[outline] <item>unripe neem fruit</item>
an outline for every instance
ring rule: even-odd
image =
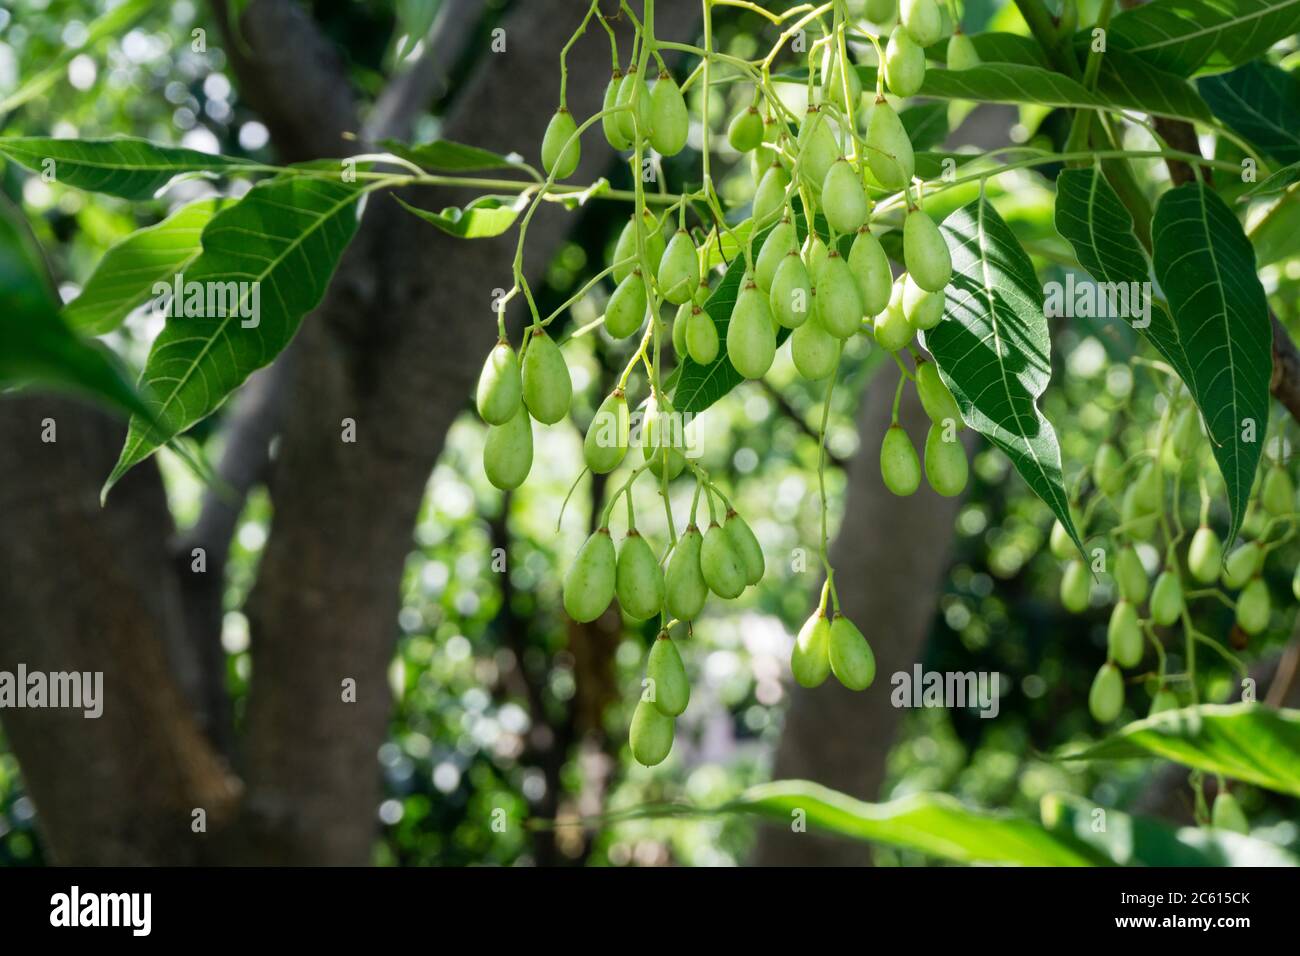
[[[820,268],[814,273],[817,291],[816,304],[818,318],[823,329],[840,339],[848,339],[862,328],[863,309],[856,281],[847,264],[836,250],[830,250]]]
[[[761,546],[752,530],[744,520],[734,509],[728,509],[722,529],[729,534],[734,549],[740,557],[745,573],[745,580],[748,585],[755,585],[761,580],[765,571],[765,561]]]
[[[769,293],[769,306],[778,323],[787,328],[798,329],[804,325],[812,312],[813,302],[812,285],[808,271],[801,257],[796,252],[790,251],[777,266]]]
[[[703,365],[711,364],[718,356],[720,345],[717,328],[711,316],[698,306],[692,305],[686,328],[686,339],[689,355],[697,363]]]
[[[938,228],[926,214],[918,209],[911,209],[905,218],[903,233],[905,263],[912,280],[922,289],[929,292],[941,292],[952,278],[952,265],[950,252]]]
[[[892,190],[902,190],[911,180],[914,174],[914,154],[910,139],[897,114],[883,97],[878,97],[871,114],[867,138],[867,159],[872,173],[884,188]]]
[[[524,356],[522,374],[522,391],[524,403],[534,418],[545,424],[554,424],[567,416],[571,402],[572,388],[569,372],[560,349],[543,329],[538,329],[529,340]]]
[[[946,68],[950,70],[964,70],[981,65],[982,61],[971,38],[964,33],[958,28],[949,39],[947,46],[946,59]]]
[[[776,344],[772,315],[766,298],[758,289],[751,278],[743,288],[734,307],[728,326],[727,337],[727,352],[731,363],[742,376],[749,379],[760,379],[772,365]]]
[[[609,145],[617,151],[629,149],[632,145],[630,138],[623,135],[619,125],[620,114],[614,114],[606,113],[601,120],[603,132]],[[604,95],[602,111],[608,111],[616,106],[623,78],[622,70],[615,68]]]
[[[1135,503],[1143,514],[1158,514],[1164,508],[1164,478],[1158,466],[1152,461],[1142,467],[1133,485]]]
[[[902,282],[896,282],[890,301],[884,312],[875,318],[874,333],[877,344],[888,351],[897,352],[907,346],[914,336],[914,331],[902,308],[901,299]]]
[[[841,156],[832,165],[823,182],[821,198],[824,213],[829,224],[836,232],[846,234],[855,233],[866,221],[869,210],[867,197],[860,175],[848,161]]]
[[[563,587],[563,603],[566,611],[572,619],[581,623],[593,621],[607,609],[614,597],[616,588],[616,560],[615,549],[608,528],[602,527],[587,538],[565,576]]]
[[[1093,482],[1105,495],[1112,495],[1123,488],[1123,458],[1114,445],[1107,442],[1100,445],[1095,456],[1092,471]]]
[[[698,253],[686,229],[679,229],[669,242],[659,264],[657,275],[660,292],[663,298],[674,305],[680,305],[690,300],[699,284],[700,274]]]
[[[925,473],[930,486],[939,494],[946,497],[954,497],[964,490],[968,480],[969,468],[964,447],[955,437],[950,441],[945,438],[946,427],[939,424],[932,424],[928,432],[924,452]]]
[[[1122,497],[1120,510],[1121,522],[1125,527],[1127,536],[1135,540],[1149,540],[1155,532],[1158,518],[1158,509],[1145,506],[1142,502],[1142,492],[1139,484],[1135,483],[1127,486]]]
[[[736,551],[731,538],[715,521],[709,527],[704,536],[701,548],[700,565],[705,581],[712,591],[725,599],[733,599],[742,593],[746,585],[746,574],[741,557]]]
[[[648,542],[634,528],[629,530],[618,553],[616,567],[616,592],[621,607],[628,616],[637,620],[645,620],[658,614],[663,607],[664,591],[663,573]]]
[[[565,107],[560,107],[549,122],[544,135],[541,147],[541,156],[544,170],[557,181],[565,179],[571,175],[577,167],[580,157],[580,141],[575,137],[577,125],[569,111]]]
[[[727,135],[729,144],[738,152],[743,153],[759,148],[763,140],[764,128],[762,119],[756,107],[751,106],[735,116],[729,125]]]
[[[1076,553],[1075,546],[1069,534],[1062,523],[1054,519],[1049,536],[1049,549],[1051,554],[1058,559],[1067,560],[1073,557]]]
[[[666,468],[668,481],[675,479],[685,467],[685,460],[680,448],[684,436],[675,433],[675,420],[671,417],[672,409],[665,399],[662,410],[659,401],[653,395],[645,402],[641,424],[641,440],[644,459],[649,463],[650,471],[657,477],[662,478]]]
[[[708,586],[703,576],[701,565],[702,536],[695,524],[690,524],[678,540],[669,561],[666,577],[665,601],[668,612],[674,618],[684,621],[694,620],[701,613],[707,598]]]
[[[791,671],[796,681],[805,688],[814,688],[823,683],[830,674],[830,634],[831,626],[824,612],[819,609],[805,621],[796,638],[791,660]]]
[[[899,9],[899,19],[902,26],[920,46],[927,47],[941,39],[943,31],[941,11],[935,0],[900,0]]]
[[[1123,707],[1124,699],[1124,691],[1122,675],[1114,664],[1106,662],[1099,670],[1090,689],[1089,698],[1089,710],[1094,719],[1101,723],[1109,723],[1118,717]]]
[[[1249,823],[1240,807],[1239,803],[1231,793],[1225,790],[1217,794],[1211,810],[1211,826],[1216,829],[1225,830],[1249,836],[1250,830]]]
[[[897,0],[866,0],[864,12],[867,19],[876,24],[886,24],[893,19],[897,10]]]
[[[828,654],[831,671],[846,688],[856,691],[866,690],[874,680],[876,668],[874,656],[867,641],[858,628],[845,616],[837,614],[829,627]]]
[[[754,278],[757,285],[762,291],[770,293],[773,279],[778,268],[788,254],[795,251],[797,233],[788,216],[772,228],[762,245],[755,263]]]
[[[688,139],[689,121],[687,106],[678,86],[668,73],[661,71],[650,92],[650,143],[655,150],[665,157],[674,156],[684,148]]]
[[[512,418],[505,424],[488,426],[483,455],[483,463],[485,474],[494,486],[502,490],[511,490],[521,485],[530,471],[533,458],[533,448],[531,418],[521,404]]]
[[[912,37],[906,30],[896,29],[891,34],[885,53],[884,65],[886,81],[891,92],[898,97],[910,97],[919,91],[924,79],[926,66],[924,49]]]
[[[634,757],[638,763],[648,767],[658,765],[667,757],[672,747],[674,736],[674,718],[666,715],[649,701],[641,700],[636,707],[631,724],[629,735],[629,743]]]
[[[810,277],[815,278],[824,264],[829,254],[829,249],[826,243],[816,234],[810,232],[806,238],[802,252],[803,258]]]
[[[1114,577],[1119,593],[1122,597],[1135,604],[1140,604],[1146,599],[1149,583],[1146,571],[1135,549],[1131,547],[1120,548],[1115,560]]]
[[[1062,606],[1072,613],[1082,613],[1088,606],[1091,589],[1091,582],[1087,568],[1081,560],[1075,559],[1067,564],[1060,586],[1060,598]]]
[[[618,106],[632,106],[632,109],[617,114],[620,133],[630,144],[634,142],[638,133],[643,137],[649,137],[652,132],[649,104],[649,91],[639,73],[636,65],[632,63],[624,76],[619,89],[617,101]]]
[[[1215,582],[1218,578],[1222,568],[1222,545],[1214,531],[1203,524],[1194,534],[1188,551],[1188,569],[1194,579],[1199,583],[1208,584]]]
[[[916,369],[916,380],[918,395],[925,411],[934,424],[942,425],[950,418],[959,428],[963,422],[957,402],[944,382],[935,363],[926,361],[918,361]],[[1058,557],[1066,557],[1069,555],[1058,555]]]
[[[914,493],[919,487],[921,475],[921,465],[916,452],[907,434],[901,426],[893,424],[887,430],[882,442],[880,459],[882,478],[887,488],[894,494],[900,496],[908,496]]]
[[[902,305],[904,314],[913,328],[919,331],[927,331],[934,328],[942,320],[946,299],[944,292],[930,292],[921,288],[909,272],[903,279]]]
[[[850,250],[847,262],[858,286],[859,296],[866,316],[875,316],[884,311],[889,302],[893,280],[887,256],[878,239],[870,232],[868,227],[864,226],[858,231]]]
[[[1268,626],[1271,609],[1270,595],[1267,586],[1261,577],[1256,576],[1247,583],[1237,598],[1236,617],[1237,624],[1248,634],[1255,635],[1264,631]]]
[[[584,460],[593,473],[606,474],[614,470],[624,459],[629,445],[630,417],[626,398],[622,389],[616,389],[603,400],[591,422],[584,439]]]
[[[1292,514],[1295,510],[1295,488],[1288,473],[1279,465],[1274,465],[1268,472],[1263,481],[1260,494],[1260,502],[1265,511],[1274,516],[1283,516]]]
[[[839,57],[835,56],[829,70],[825,70],[825,64],[832,54],[829,47],[823,60],[824,80],[822,86],[823,99],[847,114],[849,103],[857,105],[861,97],[862,88],[860,79],[855,68],[850,63],[850,68],[845,74]],[[845,99],[844,87],[847,80],[848,100]]]
[[[639,268],[634,270],[621,281],[608,302],[605,318],[605,326],[608,333],[616,339],[626,338],[640,329],[645,318],[648,304],[645,283]]]
[[[1243,588],[1250,579],[1258,573],[1261,564],[1262,552],[1257,542],[1245,542],[1233,551],[1227,558],[1223,565],[1222,578],[1224,585],[1231,589]]]
[[[687,332],[689,319],[693,308],[695,307],[693,301],[680,305],[672,323],[672,340],[674,352],[678,357],[679,362],[683,361],[688,354]]]
[[[811,105],[808,109],[798,134],[799,160],[799,169],[802,177],[814,194],[818,194],[829,170],[842,153],[828,119],[817,106]]]
[[[1194,452],[1201,435],[1201,429],[1199,411],[1193,406],[1189,405],[1180,412],[1175,424],[1171,438],[1174,451],[1181,458],[1185,459],[1191,456]]]
[[[648,655],[646,677],[653,682],[655,707],[666,716],[675,717],[683,713],[689,704],[690,686],[683,663],[677,648],[667,633],[661,633],[655,641]]]
[[[1176,694],[1167,687],[1162,686],[1154,696],[1149,712],[1149,716],[1167,711],[1181,709],[1181,704]]]
[[[1107,634],[1109,657],[1121,666],[1131,668],[1140,663],[1143,653],[1143,641],[1136,607],[1127,600],[1121,600],[1115,606],[1109,620]]]
[[[841,341],[828,333],[821,327],[820,322],[814,319],[806,322],[796,328],[791,336],[791,354],[793,362],[799,374],[810,381],[820,381],[829,377],[837,365],[841,349]]]
[[[622,229],[614,251],[613,262],[623,264],[616,266],[612,273],[615,283],[619,284],[638,267],[636,237],[633,224],[635,217],[629,217],[629,221]],[[643,211],[641,219],[643,242],[647,260],[656,274],[665,249],[665,242],[657,220],[648,209]]]
[[[759,183],[752,204],[752,213],[755,223],[761,223],[768,220],[778,212],[785,203],[786,191],[790,181],[790,174],[778,163],[773,163],[767,169]]]
[[[1300,601],[1300,565],[1299,564],[1293,574],[1292,583],[1292,592],[1297,601]]]
[[[1152,619],[1161,626],[1169,626],[1179,619],[1184,607],[1183,591],[1180,577],[1176,571],[1166,568],[1157,578],[1151,596],[1150,608]]]
[[[519,409],[522,399],[522,382],[519,364],[515,353],[507,341],[501,339],[491,351],[481,371],[476,390],[476,407],[482,419],[489,425],[502,425],[511,419]]]

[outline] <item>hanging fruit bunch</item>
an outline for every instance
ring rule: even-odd
[[[886,38],[850,22],[845,3],[828,4],[785,25],[766,58],[751,62],[715,54],[707,27],[703,48],[663,43],[654,33],[653,3],[646,1],[628,62],[621,64],[614,34],[608,31],[614,65],[601,112],[578,125],[562,98],[542,141],[541,158],[550,184],[574,174],[579,161],[581,132],[598,123],[609,148],[626,154],[636,183],[632,209],[606,268],[595,279],[614,283],[601,324],[610,338],[636,346],[611,392],[602,399],[584,439],[585,468],[606,475],[630,461],[630,471],[603,506],[598,527],[581,547],[564,576],[563,607],[578,622],[594,621],[615,601],[630,620],[660,622],[631,729],[632,753],[646,766],[662,761],[672,746],[674,720],[686,708],[690,687],[672,633],[689,631],[711,594],[730,601],[761,580],[766,564],[758,539],[715,480],[690,456],[690,407],[677,408],[683,382],[695,368],[745,381],[763,378],[787,337],[794,366],[807,381],[825,383],[827,412],[847,339],[864,335],[889,352],[921,400],[933,423],[921,458],[896,417],[880,441],[882,481],[896,495],[911,495],[925,479],[940,495],[958,495],[969,475],[958,405],[935,364],[925,358],[913,339],[942,322],[952,262],[947,243],[923,207],[925,182],[917,178],[911,140],[886,92],[902,98],[917,93],[926,72],[925,48],[944,37],[946,16],[934,0],[905,0],[896,12],[891,3],[872,3],[871,19],[895,24]],[[484,364],[477,395],[478,411],[489,427],[483,466],[494,486],[513,490],[525,480],[533,459],[531,419],[548,425],[565,418],[573,390],[561,351],[535,310],[517,358],[501,320],[499,341]],[[826,545],[824,482],[821,553],[826,579],[817,607],[798,633],[790,666],[799,684],[814,688],[832,674],[854,691],[871,685],[876,663],[860,628],[841,613]],[[724,132],[730,151],[747,158],[755,183],[750,219],[729,227],[710,169],[717,150],[708,92],[719,80],[749,91]],[[663,493],[677,479],[696,483],[691,508],[679,532],[668,512],[668,542],[656,544],[639,532],[632,504],[633,485],[652,481]],[[669,158],[685,149],[693,122],[699,125],[703,185],[696,192],[669,198],[646,194],[640,172],[648,150]],[[808,106],[797,113],[780,94],[769,68],[795,35],[814,35],[802,57]],[[849,32],[874,46],[881,64],[874,91],[865,92],[847,43]],[[699,62],[682,85],[675,80],[661,54],[668,48],[696,53]],[[894,279],[880,233],[901,227],[904,272]],[[957,32],[949,40],[950,57],[969,66],[979,62],[967,38]],[[627,505],[627,532],[616,544],[609,520],[621,498]],[[700,84],[701,115],[691,116],[683,89]],[[632,374],[643,369],[646,394],[633,394]],[[887,222],[873,215],[882,206],[900,213]],[[518,273],[515,290],[532,297]],[[594,3],[578,32],[599,12]]]

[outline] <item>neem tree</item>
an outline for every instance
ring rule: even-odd
[[[511,286],[495,305],[500,340],[485,362],[475,400],[488,429],[483,469],[497,488],[518,488],[533,465],[533,420],[550,425],[568,416],[572,387],[562,345],[599,328],[632,351],[585,436],[585,469],[623,474],[564,578],[564,608],[578,621],[593,621],[616,599],[627,618],[660,622],[631,729],[632,754],[649,766],[666,757],[690,690],[672,635],[687,632],[711,593],[732,600],[764,576],[764,552],[718,480],[693,459],[692,420],[745,380],[764,377],[786,338],[800,376],[826,385],[819,470],[825,586],[795,645],[791,671],[807,687],[834,676],[859,691],[872,684],[876,664],[862,632],[842,614],[827,549],[824,434],[846,340],[866,335],[901,371],[893,424],[880,439],[882,480],[897,495],[913,494],[924,478],[941,495],[961,494],[969,469],[958,431],[969,427],[1000,449],[1056,517],[1051,549],[1066,563],[1060,597],[1070,610],[1087,606],[1095,574],[1113,573],[1120,592],[1089,704],[1097,721],[1114,721],[1124,705],[1123,675],[1153,652],[1155,712],[1199,703],[1195,664],[1198,645],[1235,658],[1197,626],[1197,602],[1228,602],[1246,634],[1268,626],[1272,599],[1260,572],[1269,553],[1295,534],[1295,497],[1280,438],[1262,482],[1257,480],[1269,437],[1270,389],[1294,416],[1300,411],[1300,364],[1284,328],[1272,318],[1243,217],[1283,210],[1300,175],[1296,81],[1264,56],[1300,27],[1300,5],[1259,0],[1160,0],[1118,13],[1104,0],[1094,25],[1079,29],[1074,2],[1056,18],[1037,0],[1016,0],[1031,35],[962,33],[958,8],[932,0],[802,3],[775,12],[745,0],[703,0],[703,45],[657,36],[653,0],[640,6],[591,2],[558,60],[559,105],[539,149],[542,168],[462,144],[384,142],[346,161],[277,167],[133,140],[0,139],[0,152],[52,180],[129,199],[146,200],[180,174],[257,179],[240,199],[196,202],[118,244],[62,314],[34,279],[3,317],[1,371],[13,378],[53,378],[92,389],[132,412],[128,438],[103,490],[166,443],[186,453],[183,435],[282,350],[323,295],[368,196],[411,185],[471,187],[485,194],[460,208],[409,211],[466,240],[519,230]],[[1098,290],[1134,289],[1127,314],[1151,348],[1133,361],[1164,393],[1157,420],[1142,422],[1142,442],[1109,442],[1067,482],[1055,431],[1037,406],[1052,372],[1044,289],[1022,244],[985,193],[996,176],[1031,168],[1056,181],[1056,228]],[[596,199],[630,204],[628,221],[609,264],[550,315],[541,315],[523,271],[529,223],[544,201],[573,207]],[[238,289],[227,312],[167,318],[134,391],[77,334],[104,334],[180,273],[187,282]],[[972,154],[934,152],[933,109],[899,106],[913,95],[938,101],[1038,104],[1064,120],[1027,143]],[[566,53],[596,23],[607,29],[613,70],[600,113],[575,118],[566,107]],[[713,48],[712,11],[743,7],[770,23],[767,52],[748,60]],[[613,149],[630,163],[634,188],[567,184],[583,149]],[[654,545],[638,532],[631,489],[641,480],[660,490],[669,539]],[[747,207],[725,202],[714,163],[746,153],[755,186]],[[896,419],[904,388],[915,387],[933,423],[921,457]],[[673,193],[654,171],[689,143],[700,151],[699,179]],[[609,281],[613,290],[600,321],[553,336],[574,303]],[[745,105],[730,119],[712,114],[711,93],[741,86]],[[522,297],[530,319],[515,347],[505,321],[507,303]],[[673,516],[669,485],[694,482],[689,515]],[[620,51],[609,18],[624,17],[636,28],[632,50]],[[10,273],[29,277],[31,259],[15,230]],[[1220,494],[1229,507],[1222,535],[1209,527],[1210,504]],[[1223,792],[1214,813],[1222,825],[1245,825]],[[1170,634],[1184,642],[1181,671],[1165,667]],[[1139,548],[1160,556],[1153,590]],[[257,323],[242,320],[252,288],[260,295]],[[626,506],[625,535],[616,549],[609,529]],[[1214,142],[1214,159],[1201,155],[1197,133]]]

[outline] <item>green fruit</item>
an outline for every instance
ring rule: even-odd
[[[532,420],[521,404],[514,415],[506,424],[488,426],[483,455],[483,463],[485,474],[493,485],[502,490],[511,490],[520,486],[527,477],[533,460]]]
[[[636,706],[630,728],[629,741],[633,755],[637,762],[648,767],[654,766],[662,762],[671,751],[674,735],[674,718],[666,715],[654,704],[648,701],[642,700]]]
[[[1300,565],[1297,565],[1296,571],[1294,572],[1292,580],[1292,592],[1297,601],[1300,601]]]
[[[624,76],[619,89],[617,101],[618,106],[629,106],[633,107],[618,114],[618,126],[622,135],[630,144],[635,142],[638,134],[643,137],[651,135],[649,100],[649,92],[634,63],[629,68]]]
[[[760,379],[772,365],[776,344],[772,315],[766,299],[751,278],[743,288],[734,307],[728,327],[726,343],[728,356],[733,366],[743,377],[750,379]]]
[[[629,217],[629,221],[622,229],[614,251],[613,263],[622,263],[613,270],[613,277],[616,284],[621,283],[635,268],[639,268],[639,262],[637,258],[636,235],[633,229],[633,217]],[[656,275],[661,259],[665,252],[665,242],[657,219],[647,210],[643,210],[642,217],[643,244],[646,257]]]
[[[653,682],[653,703],[660,712],[669,717],[677,717],[685,711],[689,703],[690,686],[681,657],[674,643],[666,633],[661,633],[655,641],[647,660],[646,677]]]
[[[685,460],[680,449],[685,438],[680,432],[679,420],[673,417],[671,406],[665,401],[662,410],[658,400],[652,396],[645,402],[641,424],[641,440],[644,459],[649,462],[650,471],[657,477],[662,478],[666,468],[668,481],[675,479],[685,467]]]
[[[708,284],[708,277],[706,272],[702,277],[694,298],[694,303],[704,308],[712,294]]]
[[[602,129],[609,145],[618,152],[632,147],[632,143],[629,137],[625,137],[620,128],[620,114],[606,112],[602,117]],[[622,82],[623,74],[621,70],[615,68],[604,95],[602,111],[612,110],[616,105]]]
[[[1203,584],[1209,584],[1218,580],[1222,567],[1222,546],[1215,532],[1203,524],[1195,533],[1189,547],[1187,563],[1189,571],[1196,581]]]
[[[488,425],[501,425],[510,420],[519,409],[522,398],[522,383],[520,369],[515,353],[507,341],[501,339],[491,351],[481,371],[476,390],[476,406],[481,417]]]
[[[765,559],[760,545],[752,530],[740,515],[733,510],[728,510],[722,529],[729,534],[733,548],[739,554],[744,569],[746,584],[755,586],[762,578],[765,571]]]
[[[817,320],[806,322],[796,328],[791,336],[791,354],[793,362],[799,374],[810,381],[820,381],[829,377],[837,365],[841,348],[841,341],[825,331]]]
[[[886,81],[891,92],[898,97],[910,97],[920,90],[925,75],[926,65],[924,48],[905,30],[894,30],[891,35],[885,53],[884,65]]]
[[[908,496],[914,493],[919,487],[921,475],[921,466],[916,452],[907,434],[901,426],[893,424],[887,430],[882,442],[880,458],[882,478],[887,488],[894,494],[900,496]]]
[[[829,170],[840,156],[841,152],[829,119],[814,105],[809,107],[798,134],[799,159],[798,167],[805,182],[815,194],[819,192]]]
[[[773,163],[779,163],[789,171],[788,161],[779,153],[777,144],[785,123],[779,123],[771,114],[764,117],[764,129],[763,140],[759,147],[751,152],[750,157],[752,177],[756,183],[761,181],[762,177]]]
[[[1088,701],[1090,712],[1094,719],[1101,723],[1109,723],[1118,717],[1122,709],[1124,701],[1124,690],[1122,677],[1119,670],[1114,664],[1107,662],[1099,669],[1090,689]]]
[[[728,142],[738,152],[743,153],[756,149],[762,144],[764,131],[763,121],[756,107],[751,106],[732,119],[727,132]]]
[[[1179,619],[1184,608],[1183,590],[1179,575],[1175,570],[1165,569],[1157,578],[1151,596],[1150,609],[1153,620],[1161,626],[1169,626]]]
[[[950,441],[945,439],[945,426],[933,423],[928,432],[924,452],[925,473],[930,486],[939,494],[946,497],[953,497],[964,491],[968,480],[969,468],[963,444],[954,436]]]
[[[1123,458],[1115,446],[1109,443],[1104,443],[1099,446],[1095,456],[1092,471],[1093,482],[1105,495],[1112,495],[1123,487]]]
[[[1154,533],[1157,522],[1157,512],[1142,505],[1139,486],[1135,484],[1126,488],[1121,502],[1121,523],[1125,526],[1128,537],[1135,540],[1148,540]]]
[[[731,537],[714,521],[705,533],[701,548],[700,565],[705,582],[712,591],[725,599],[733,599],[741,594],[746,585],[746,574],[742,559],[733,545]]]
[[[1227,558],[1223,565],[1222,580],[1225,586],[1231,589],[1243,588],[1250,579],[1256,575],[1260,569],[1262,554],[1260,547],[1256,542],[1246,542],[1234,550]]]
[[[572,388],[568,367],[559,348],[543,329],[539,329],[532,336],[525,351],[522,372],[522,391],[524,403],[534,418],[545,424],[554,424],[567,416],[571,402]]]
[[[616,572],[616,593],[623,611],[630,617],[637,620],[645,620],[657,615],[663,606],[664,594],[664,581],[663,572],[650,545],[635,529],[630,529],[617,555]]]
[[[889,304],[882,314],[875,318],[874,333],[877,344],[888,351],[897,352],[907,346],[914,336],[914,331],[902,308],[901,301],[901,293],[902,283],[896,283]]]
[[[823,683],[830,674],[830,636],[831,626],[823,611],[819,609],[805,621],[796,638],[791,660],[791,671],[796,681],[805,688],[814,688]]]
[[[667,611],[672,617],[682,621],[694,620],[701,612],[707,599],[708,587],[703,576],[700,563],[702,542],[702,537],[697,527],[692,523],[678,540],[668,564],[666,575],[665,600]]]
[[[679,229],[669,242],[659,264],[657,276],[660,293],[664,299],[675,305],[680,305],[690,300],[699,284],[700,274],[698,253],[686,229]]]
[[[1189,405],[1180,412],[1174,426],[1171,438],[1175,454],[1181,459],[1188,459],[1195,451],[1201,435],[1201,427],[1199,413],[1195,407]]]
[[[1270,594],[1262,577],[1255,577],[1246,585],[1237,598],[1236,619],[1237,623],[1247,634],[1254,635],[1263,632],[1268,626],[1271,608]]]
[[[805,241],[803,252],[803,258],[810,277],[816,277],[829,255],[829,247],[814,233],[810,233]]]
[[[758,185],[752,204],[752,214],[755,222],[761,224],[773,218],[785,205],[786,191],[790,181],[789,173],[778,163],[773,163],[767,169]]]
[[[886,24],[894,18],[897,8],[897,0],[866,0],[864,13],[868,20],[876,24]]]
[[[1071,559],[1077,552],[1073,541],[1065,527],[1059,520],[1054,520],[1049,536],[1049,550],[1052,555],[1061,560]]]
[[[563,587],[563,603],[567,614],[576,621],[583,623],[590,622],[601,616],[614,598],[616,586],[616,560],[615,549],[608,528],[602,527],[590,535],[582,546],[565,576]]]
[[[1125,547],[1120,549],[1115,561],[1114,576],[1118,591],[1121,597],[1136,604],[1142,603],[1146,598],[1149,586],[1147,573],[1135,549],[1131,547]]]
[[[825,70],[826,59],[823,60],[824,79],[822,88],[824,100],[831,103],[843,112],[848,113],[849,103],[856,107],[861,97],[862,88],[860,79],[855,68],[851,68],[846,72],[841,69],[841,62],[837,56],[829,69]],[[845,80],[847,79],[848,99],[845,98]],[[828,48],[827,57],[831,55]]]
[[[787,217],[772,228],[762,245],[755,263],[754,279],[759,288],[765,292],[770,293],[777,269],[789,254],[795,252],[796,234],[794,225]]]
[[[905,275],[903,281],[902,306],[904,314],[914,329],[921,331],[927,331],[935,327],[942,320],[946,299],[944,292],[929,292],[919,287],[910,273]]]
[[[859,173],[845,158],[841,157],[833,163],[822,184],[821,202],[827,221],[836,232],[844,234],[855,233],[866,221],[869,210],[867,196]]]
[[[938,4],[933,0],[900,0],[899,9],[899,19],[902,26],[921,47],[929,46],[941,39],[943,31],[942,17]]]
[[[1164,508],[1164,478],[1160,470],[1155,463],[1147,463],[1139,472],[1133,486],[1136,505],[1143,514],[1156,514]]]
[[[887,256],[878,240],[865,225],[859,230],[850,249],[848,264],[858,286],[859,295],[865,316],[875,316],[884,311],[888,304],[892,289],[892,276]]]
[[[981,59],[971,38],[958,29],[950,37],[947,45],[946,62],[946,68],[950,70],[964,70],[981,65]]]
[[[698,306],[691,305],[691,314],[686,323],[686,338],[688,353],[695,362],[702,365],[709,365],[717,358],[720,346],[717,328],[711,316]]]
[[[1225,830],[1249,836],[1250,830],[1249,824],[1236,798],[1227,790],[1218,792],[1213,804],[1211,814],[1211,826],[1217,829]]]
[[[1154,696],[1148,716],[1167,711],[1181,709],[1181,704],[1176,694],[1166,687],[1161,687]]]
[[[605,326],[608,333],[616,339],[626,338],[639,330],[644,322],[648,306],[646,286],[639,268],[634,270],[622,280],[608,302],[605,317]]]
[[[863,310],[856,282],[847,264],[837,251],[831,249],[819,270],[814,273],[817,291],[816,306],[818,319],[823,329],[838,338],[846,339],[854,335],[862,328]]]
[[[930,218],[918,209],[911,209],[907,215],[904,224],[904,259],[911,278],[921,289],[930,292],[941,292],[952,277],[952,263],[948,248],[938,228]]]
[[[1295,512],[1295,488],[1288,473],[1280,466],[1275,465],[1267,473],[1262,484],[1260,502],[1266,512],[1274,516],[1285,516]]]
[[[688,345],[686,337],[689,318],[694,307],[693,301],[680,305],[672,323],[672,340],[674,352],[678,356],[679,362],[684,360],[688,353]]]
[[[666,157],[674,156],[684,148],[688,140],[689,122],[687,106],[679,87],[668,73],[662,71],[650,91],[650,143],[657,152]]]
[[[624,459],[629,445],[630,418],[626,398],[622,389],[616,389],[603,400],[589,426],[584,441],[584,458],[587,465],[594,474],[605,474],[614,470]]]
[[[858,628],[844,615],[836,615],[829,628],[828,652],[830,668],[840,682],[850,690],[861,691],[869,687],[874,679],[876,667],[874,656],[867,641]]]
[[[1129,668],[1136,666],[1141,660],[1143,655],[1143,639],[1136,607],[1128,601],[1122,599],[1116,605],[1110,617],[1107,632],[1108,650],[1110,658],[1121,666]]]
[[[1062,606],[1071,613],[1081,613],[1088,607],[1091,590],[1091,582],[1088,570],[1082,561],[1074,559],[1065,568],[1060,587],[1060,598]]]
[[[544,135],[541,148],[541,156],[544,170],[557,181],[565,179],[571,175],[577,167],[580,157],[580,143],[576,135],[577,125],[569,111],[565,107],[560,107],[549,122]]]
[[[868,162],[873,175],[884,188],[892,190],[902,190],[912,179],[914,172],[914,155],[910,139],[897,114],[884,98],[879,96],[872,111],[866,140]]]

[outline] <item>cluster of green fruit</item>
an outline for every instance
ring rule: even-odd
[[[1094,719],[1107,724],[1120,716],[1125,698],[1122,670],[1136,668],[1144,661],[1148,643],[1159,652],[1159,671],[1153,676],[1154,692],[1150,714],[1183,706],[1173,684],[1193,680],[1194,674],[1167,675],[1158,628],[1180,627],[1193,633],[1189,601],[1211,597],[1234,607],[1235,623],[1246,636],[1260,635],[1268,626],[1273,602],[1262,574],[1267,553],[1283,541],[1267,539],[1277,525],[1292,526],[1296,517],[1295,488],[1287,471],[1277,461],[1267,468],[1250,500],[1244,529],[1258,533],[1259,540],[1242,540],[1225,558],[1222,540],[1208,524],[1208,497],[1201,487],[1201,520],[1183,552],[1178,472],[1207,466],[1198,410],[1188,401],[1176,413],[1171,410],[1154,430],[1154,441],[1133,460],[1127,461],[1115,445],[1105,441],[1098,447],[1089,476],[1095,492],[1117,510],[1120,522],[1109,532],[1117,545],[1110,568],[1117,598],[1107,626],[1107,659],[1096,674],[1089,693],[1089,709]],[[1066,609],[1077,614],[1089,606],[1093,576],[1060,522],[1053,524],[1048,544],[1054,556],[1067,562],[1060,584],[1060,600]],[[1155,540],[1159,531],[1164,543],[1164,562],[1152,583],[1136,546]],[[1300,599],[1300,572],[1297,568],[1292,587]],[[1137,460],[1142,462],[1131,480],[1128,473]]]

